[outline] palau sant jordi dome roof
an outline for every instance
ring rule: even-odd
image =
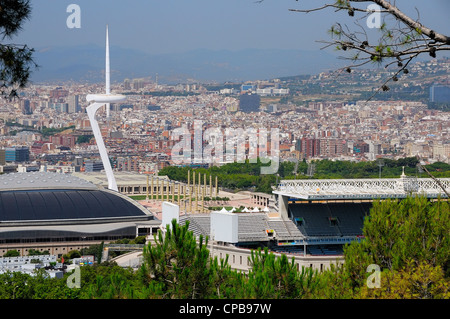
[[[31,172],[29,173],[15,173],[0,175],[0,243],[11,242],[35,241],[71,240],[82,238],[103,239],[135,236],[137,225],[151,225],[157,223],[152,213],[137,202],[120,193],[106,189],[101,189],[86,180],[67,174],[44,172]]]

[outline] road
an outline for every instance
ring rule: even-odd
[[[119,266],[124,267],[128,267],[137,268],[140,266],[142,259],[142,251],[137,251],[135,252],[131,252],[117,257],[111,260],[111,261],[115,261]]]

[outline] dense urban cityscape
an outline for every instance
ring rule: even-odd
[[[380,93],[370,100],[357,100],[358,92],[336,93],[335,78],[332,74],[323,74],[307,77],[295,85],[288,79],[216,85],[198,84],[166,85],[144,79],[126,80],[122,83],[113,85],[113,91],[128,95],[126,103],[111,105],[111,116],[107,120],[105,109],[100,113],[101,127],[115,170],[154,174],[164,167],[173,164],[171,151],[177,141],[172,135],[173,130],[186,124],[193,136],[194,121],[201,121],[204,131],[210,127],[238,129],[259,128],[280,128],[280,160],[311,159],[326,158],[340,160],[360,161],[375,160],[381,157],[393,159],[417,156],[429,162],[441,161],[449,163],[449,111],[428,108],[431,102],[449,103],[448,74],[450,60],[445,60],[417,63],[410,73],[419,73],[430,81],[420,81],[429,93],[426,100],[419,98],[396,100],[382,100],[384,92]],[[1,143],[0,164],[2,172],[43,170],[56,172],[97,171],[102,169],[89,121],[84,110],[87,105],[84,94],[101,90],[101,85],[68,83],[48,85],[34,84],[22,92],[20,98],[12,102],[3,101],[0,109],[2,138]],[[298,93],[305,87],[319,84],[324,93],[318,92],[314,95]],[[375,79],[358,83],[372,83],[381,77],[377,73],[360,71],[359,77],[365,78],[369,73]],[[411,79],[402,79],[402,88],[417,86],[416,75]],[[340,84],[347,87],[356,75],[340,79]],[[439,70],[443,75],[436,77],[434,70]]]

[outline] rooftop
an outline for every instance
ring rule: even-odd
[[[26,173],[12,173],[0,175],[0,191],[22,190],[39,189],[81,189],[96,190],[99,188],[91,183],[85,180],[72,175],[49,172],[28,172]]]
[[[147,174],[141,174],[133,172],[114,172],[114,176],[118,185],[122,186],[147,185]],[[103,172],[76,172],[71,174],[73,176],[98,186],[108,188],[108,182],[106,174]],[[163,180],[165,181],[169,180],[167,176],[154,176],[155,179]]]

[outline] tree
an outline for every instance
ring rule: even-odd
[[[205,241],[201,235],[197,244],[195,237],[192,232],[188,231],[189,221],[183,226],[178,225],[175,218],[170,225],[167,225],[167,230],[164,235],[160,229],[155,237],[155,245],[144,246],[143,255],[143,262],[140,270],[142,277],[146,283],[162,291],[161,297],[166,298],[183,298],[201,299],[205,298],[211,294],[211,287],[209,279],[211,272],[209,251],[207,248],[207,238]]]
[[[28,83],[32,70],[38,66],[33,60],[33,55],[34,49],[30,48],[26,45],[8,44],[0,43],[0,94],[5,97],[12,98],[17,96],[17,90],[24,87]],[[10,39],[20,31],[24,22],[30,17],[31,9],[30,0],[0,0],[0,35],[2,42],[6,39]]]
[[[353,283],[353,287],[364,286],[367,275],[366,270],[370,264],[377,264],[382,270],[395,271],[400,271],[413,261],[417,267],[422,263],[426,263],[431,267],[440,267],[447,278],[449,276],[450,256],[450,226],[449,205],[447,201],[441,200],[434,202],[422,197],[409,197],[403,200],[386,200],[375,202],[370,212],[370,217],[365,219],[363,230],[364,238],[360,243],[354,242],[344,248],[345,266],[349,278]]]
[[[28,255],[30,256],[43,255],[50,255],[49,251],[47,250],[41,252],[41,251],[33,249],[29,249],[28,251]]]
[[[15,257],[20,256],[20,252],[16,250],[9,250],[2,256],[5,257]]]
[[[32,278],[30,275],[19,272],[6,272],[0,275],[0,299],[30,299],[33,295],[33,288],[31,284]]]
[[[90,141],[93,137],[93,135],[81,135],[77,137],[76,144],[89,143]]]
[[[228,299],[239,299],[246,298],[245,291],[246,286],[247,288],[247,278],[245,274],[239,271],[233,270],[228,263],[228,255],[226,255],[224,259],[222,258],[220,259],[216,256],[210,263],[211,270],[210,271],[210,284],[212,285],[211,298]]]
[[[63,279],[51,278],[46,272],[44,268],[39,268],[41,269],[36,270],[34,274],[26,284],[30,287],[31,292],[29,296],[26,296],[27,299],[75,299],[79,298],[80,289],[72,289],[67,286],[67,278],[70,274],[66,274]]]
[[[290,11],[307,13],[332,8],[336,11],[347,12],[350,17],[354,17],[357,30],[352,30],[346,25],[335,23],[329,31],[333,40],[321,41],[328,47],[333,46],[337,49],[349,53],[344,59],[352,60],[352,64],[341,69],[351,73],[353,69],[371,63],[383,64],[387,68],[391,66],[395,67],[394,71],[379,88],[375,94],[381,90],[385,91],[389,90],[387,83],[391,81],[396,82],[402,74],[407,74],[410,62],[422,55],[429,55],[435,59],[438,52],[450,50],[450,37],[420,23],[419,18],[415,19],[407,15],[390,0],[336,0],[332,3],[328,3],[322,6],[311,9],[290,9]],[[381,31],[379,39],[373,39],[369,37],[361,21],[368,21],[373,14],[382,14],[386,17],[376,27]],[[367,4],[377,5],[378,10]]]
[[[376,289],[371,289],[363,285],[358,297],[364,299],[417,299],[450,299],[450,280],[444,276],[444,272],[440,266],[432,266],[428,263],[424,262],[417,264],[410,261],[401,270],[397,271],[384,272],[381,276],[381,281],[380,288]]]
[[[82,297],[92,299],[134,299],[139,292],[133,285],[133,282],[128,278],[119,273],[115,272],[109,275],[105,276],[96,275],[96,279],[94,284],[89,285],[87,289],[83,293]]]
[[[330,264],[330,268],[325,270],[317,276],[319,282],[317,286],[310,294],[312,299],[351,299],[355,297],[353,282],[349,276],[350,274],[346,270],[345,265],[336,262],[336,264],[332,263]]]
[[[248,279],[248,284],[246,285],[247,293],[249,298],[265,299],[282,298],[280,299],[308,298],[312,292],[314,292],[319,283],[317,272],[309,268],[302,267],[301,271],[298,270],[293,258],[289,261],[288,257],[283,253],[279,258],[272,253],[269,253],[266,246],[263,253],[260,249],[251,252],[250,261],[252,268],[249,272]]]

